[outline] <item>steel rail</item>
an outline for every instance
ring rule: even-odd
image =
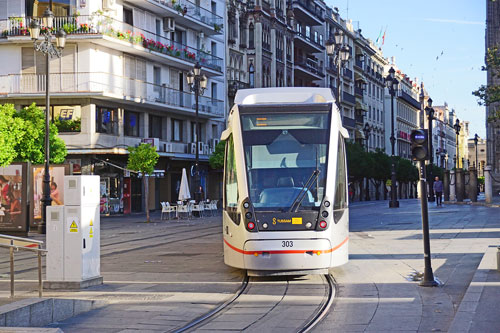
[[[328,313],[333,303],[335,295],[335,283],[333,277],[329,274],[325,274],[324,277],[328,284],[328,295],[326,300],[319,309],[317,313],[313,316],[309,322],[308,322],[301,328],[296,332],[301,333],[309,332],[318,325],[321,321]]]
[[[174,333],[178,333],[185,332],[198,326],[202,324],[210,319],[218,313],[226,308],[239,298],[242,294],[248,287],[249,278],[246,274],[239,288],[230,299],[227,300],[223,303],[218,306],[214,309],[202,316],[192,321],[186,325],[174,331]]]

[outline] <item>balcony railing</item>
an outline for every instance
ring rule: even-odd
[[[323,67],[313,60],[309,58],[303,59],[305,58],[299,57],[294,61],[295,65],[299,66],[314,74],[319,76],[324,77],[325,75]]]
[[[343,97],[343,102],[347,102],[352,104],[355,105],[355,96],[351,94],[344,91],[342,95]]]
[[[189,17],[197,21],[213,27],[216,32],[222,32],[223,23],[224,21],[222,17],[202,7],[198,6],[194,3],[190,1],[184,0],[175,1],[167,0],[151,0],[153,1],[167,7],[171,8],[175,10],[181,15]]]
[[[359,87],[356,86],[355,89],[355,95],[359,96],[363,96],[363,89]]]
[[[349,79],[352,80],[353,78],[353,74],[352,70],[348,69],[349,68],[344,68],[343,73],[344,77]]]
[[[176,42],[154,33],[125,23],[106,16],[70,16],[66,17],[56,17],[54,23],[54,31],[61,29],[65,30],[68,35],[106,35],[132,44],[139,45],[151,51],[177,58],[193,63],[199,62],[203,66],[221,72],[223,64],[223,60],[218,57],[201,50],[190,47],[181,43]],[[29,32],[26,28],[31,22],[32,18],[26,17],[12,17],[8,19],[7,29],[3,30],[2,37],[15,36],[28,36]]]
[[[166,85],[161,85],[102,72],[80,72],[76,73],[50,73],[50,90],[52,94],[64,94],[69,95],[73,93],[84,94],[105,94],[111,98],[115,97],[121,100],[142,103],[153,103],[162,104],[166,106],[195,109],[195,99],[194,94],[189,93],[166,87]],[[44,74],[11,74],[0,76],[0,94],[42,94],[46,90]],[[224,116],[224,101],[215,99],[200,95],[199,100],[199,112],[215,116]]]
[[[311,14],[317,18],[321,21],[324,21],[324,11],[319,8],[315,6],[314,7],[313,1],[299,0],[294,0],[292,4],[297,4],[299,5]]]
[[[314,40],[311,36],[307,36],[307,35],[301,32],[296,33],[296,35],[297,36],[298,36],[310,43],[314,45],[316,47],[320,49],[324,49],[324,46],[319,42]]]

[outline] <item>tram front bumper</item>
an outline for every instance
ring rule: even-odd
[[[327,239],[277,239],[273,240],[249,240],[245,242],[244,249],[244,260],[245,268],[249,270],[310,270],[330,267],[331,261],[331,242]]]

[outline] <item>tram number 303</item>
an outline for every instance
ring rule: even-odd
[[[282,241],[282,247],[290,248],[293,247],[293,241]]]

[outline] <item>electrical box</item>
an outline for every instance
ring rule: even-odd
[[[64,198],[65,206],[54,206],[48,207],[47,232],[47,277],[46,288],[52,289],[65,288],[82,288],[102,283],[100,271],[100,176],[64,176]]]

